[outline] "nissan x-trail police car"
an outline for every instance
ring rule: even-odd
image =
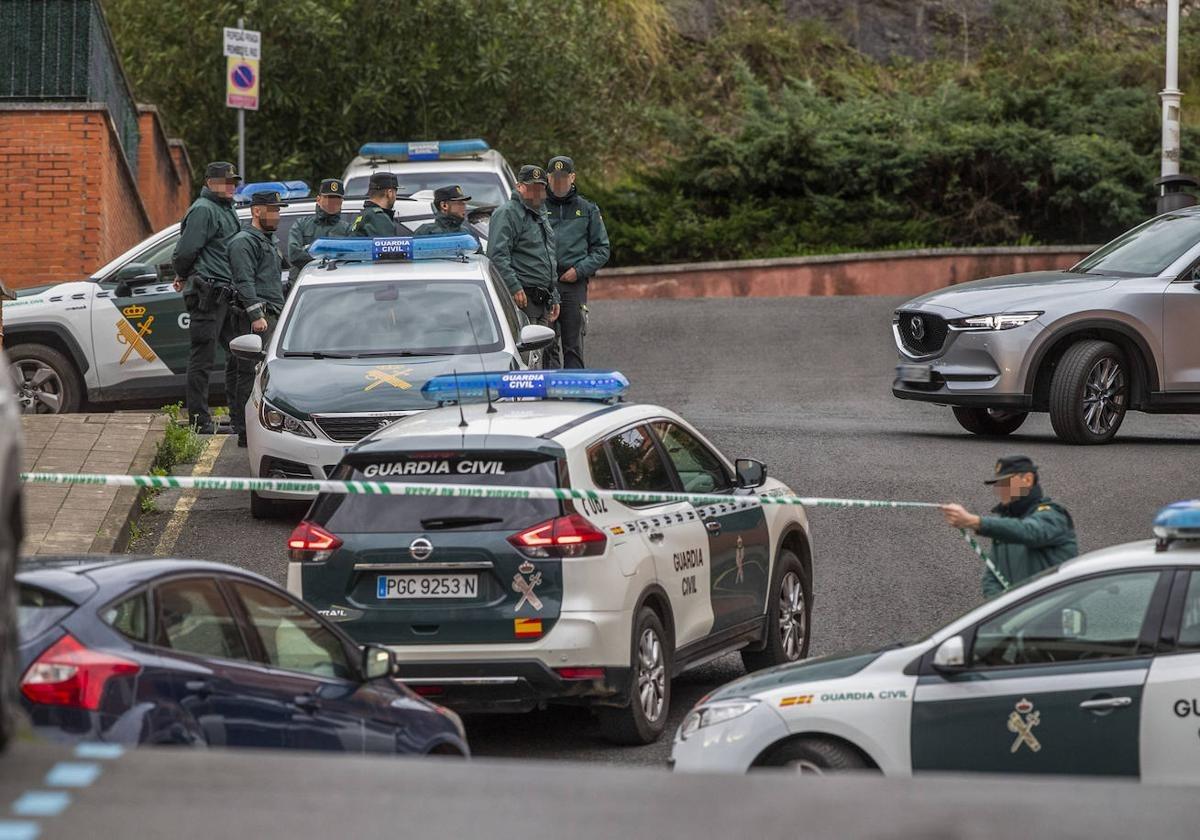
[[[1183,502],[1162,509],[1154,523],[1155,540],[1130,543],[1090,553],[1049,570],[973,610],[918,642],[870,653],[825,658],[764,671],[729,684],[701,700],[679,728],[672,756],[677,771],[742,772],[755,767],[788,766],[812,773],[869,768],[900,777],[923,771],[1127,776],[1168,784],[1200,782],[1200,502]]]
[[[437,378],[424,387],[428,397],[469,403],[436,408],[392,424],[351,448],[334,473],[334,479],[430,485],[465,484],[512,488],[569,488],[581,497],[588,490],[708,494],[720,497],[716,508],[650,499],[638,504],[597,495],[590,498],[453,498],[442,495],[321,495],[289,539],[288,587],[358,639],[389,645],[399,654],[401,679],[417,690],[461,711],[522,711],[555,701],[596,707],[604,733],[618,743],[650,743],[660,736],[668,717],[672,677],[685,668],[738,649],[749,669],[802,659],[809,646],[812,562],[806,514],[799,506],[757,504],[755,497],[791,494],[755,460],[729,461],[680,416],[658,406],[577,398],[586,396],[618,397],[626,383],[615,371],[533,371]],[[564,395],[576,398],[480,403],[486,391],[493,395]]]

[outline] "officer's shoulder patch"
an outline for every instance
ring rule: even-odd
[[[1051,505],[1048,504],[1044,504],[1037,507],[1036,511],[1039,512],[1053,509]]]

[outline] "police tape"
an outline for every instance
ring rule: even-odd
[[[78,485],[214,491],[387,496],[525,500],[583,501],[598,502],[609,499],[628,505],[687,503],[693,506],[690,510],[639,517],[607,528],[612,533],[618,535],[627,531],[654,531],[764,505],[840,508],[892,509],[937,508],[938,503],[905,501],[812,497],[777,494],[750,495],[732,498],[724,495],[668,492],[637,492],[567,488],[414,483],[338,480],[302,480],[261,478],[49,473],[21,473],[20,479],[28,485]],[[982,548],[967,531],[959,529],[968,543],[1005,590],[1009,585]]]

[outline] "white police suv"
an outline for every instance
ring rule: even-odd
[[[18,290],[16,300],[5,302],[3,345],[9,356],[18,402],[23,412],[52,414],[79,411],[86,405],[157,405],[184,399],[190,323],[181,295],[173,289],[171,261],[179,236],[179,225],[175,223],[134,246],[86,279]],[[316,211],[303,181],[247,183],[238,192],[243,198],[263,189],[279,191],[290,204],[282,210],[277,238],[284,244],[293,221]],[[405,234],[433,217],[428,201],[398,200],[395,210]],[[218,351],[212,382],[214,395],[223,394],[223,351]],[[349,218],[361,207],[361,201],[346,200],[343,214]],[[240,207],[237,214],[245,223],[249,218],[249,207]]]
[[[422,192],[453,184],[459,184],[472,199],[469,205],[474,208],[498,206],[508,200],[516,183],[512,169],[502,155],[481,139],[456,140],[391,142],[375,142],[364,144],[342,174],[348,196],[362,197],[366,195],[370,175],[376,171],[390,171],[397,175],[403,195]]]
[[[321,239],[309,246],[315,259],[301,271],[265,350],[259,335],[244,335],[230,342],[233,353],[263,363],[245,411],[250,472],[255,477],[302,479],[325,478],[354,443],[380,428],[432,405],[423,398],[421,388],[432,377],[456,371],[463,374],[494,368],[523,369],[540,364],[540,351],[555,339],[552,328],[530,324],[485,256],[475,254],[480,243],[468,234],[413,237]],[[253,492],[250,499],[252,515],[265,518],[281,512],[278,500],[309,499],[312,494]]]
[[[613,371],[532,371],[437,377],[422,388],[429,399],[458,402],[403,419],[364,439],[343,457],[333,478],[425,485],[431,495],[320,495],[289,541],[288,587],[360,640],[383,643],[398,651],[404,682],[441,703],[467,711],[526,711],[548,702],[597,707],[606,736],[619,743],[648,743],[658,738],[668,719],[672,678],[688,667],[738,649],[751,669],[803,658],[808,648],[811,608],[812,555],[807,518],[802,507],[758,504],[756,497],[791,493],[756,460],[729,461],[679,415],[658,406],[617,402],[628,381]],[[450,497],[437,487],[455,483],[506,488],[494,496]],[[705,493],[717,503],[700,507],[652,494]],[[489,396],[526,398],[511,402],[483,401]],[[570,488],[571,493],[525,491]]]
[[[1175,504],[1161,510],[1154,523],[1156,539],[1116,546],[1071,560],[984,604],[921,641],[876,652],[824,658],[756,673],[723,687],[700,701],[680,727],[672,751],[676,770],[740,772],[764,766],[792,766],[810,772],[871,768],[900,777],[924,770],[1124,776],[1165,783],[1200,783],[1200,506],[1196,501]]]

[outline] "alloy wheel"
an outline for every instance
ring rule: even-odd
[[[36,359],[24,359],[13,363],[12,370],[18,406],[23,414],[57,414],[61,407],[64,385],[57,372],[46,363]]]
[[[799,577],[795,572],[789,571],[783,577],[780,590],[779,630],[782,649],[790,662],[799,659],[805,637],[805,606],[803,588]]]
[[[1084,416],[1084,423],[1093,434],[1100,435],[1108,433],[1121,418],[1125,407],[1127,385],[1125,373],[1121,364],[1111,357],[1105,357],[1096,362],[1087,375],[1083,396]]]
[[[648,721],[655,723],[663,713],[666,693],[666,673],[661,642],[656,632],[651,628],[646,628],[641,635],[638,646],[638,672],[637,679],[640,702],[643,713]]]

